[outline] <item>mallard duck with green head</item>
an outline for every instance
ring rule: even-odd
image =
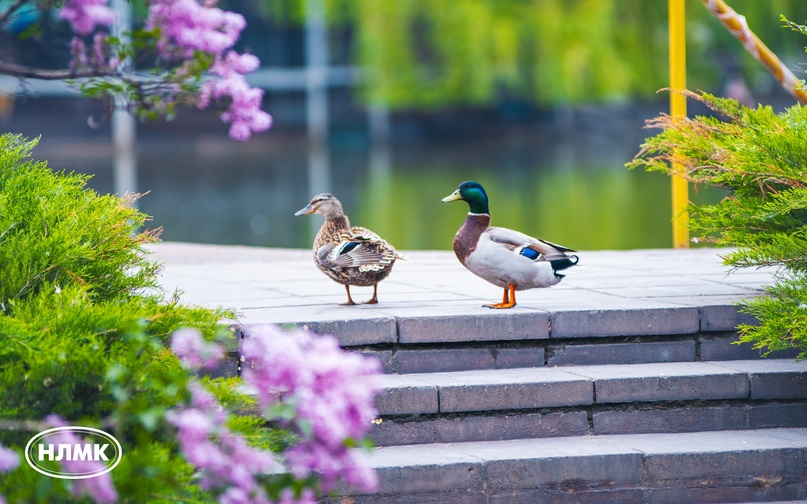
[[[377,304],[377,284],[389,275],[396,259],[408,259],[375,233],[363,227],[351,226],[339,200],[330,193],[322,193],[312,198],[308,205],[296,212],[295,216],[317,213],[325,216],[325,221],[316,236],[313,245],[315,263],[320,270],[333,280],[344,285],[347,293],[347,301],[344,305],[354,305],[350,292],[350,286],[370,286],[374,288],[372,298],[363,304]]]
[[[442,199],[443,203],[462,200],[468,203],[470,210],[464,222],[454,237],[453,248],[457,257],[464,266],[478,276],[504,289],[503,299],[501,303],[487,304],[483,306],[497,309],[510,308],[516,305],[515,291],[548,287],[558,284],[564,277],[563,271],[577,264],[578,256],[568,254],[576,251],[544,240],[538,239],[510,229],[490,226],[489,200],[484,188],[477,182],[467,181],[460,184],[452,194]]]

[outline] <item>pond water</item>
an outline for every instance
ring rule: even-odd
[[[670,179],[661,174],[627,170],[624,165],[638,149],[641,138],[619,144],[581,138],[536,140],[528,135],[481,142],[462,141],[394,148],[390,153],[374,153],[365,148],[346,148],[341,141],[330,153],[330,190],[341,200],[353,224],[369,227],[400,249],[450,249],[453,235],[469,209],[464,203],[441,204],[440,199],[452,192],[462,180],[475,180],[483,184],[489,195],[493,225],[509,227],[576,249],[589,250],[669,247],[671,243]],[[163,240],[256,246],[308,248],[322,220],[320,216],[293,217],[310,199],[305,144],[300,134],[240,145],[217,136],[200,136],[166,142],[151,137],[141,141],[138,148],[139,192],[151,191],[140,200],[139,207],[154,218],[150,227],[164,226]],[[100,192],[112,191],[111,154],[107,145],[60,144],[43,140],[34,155],[49,161],[50,167],[95,174],[89,185]],[[717,190],[702,190],[690,194],[696,202],[714,202],[722,196]]]

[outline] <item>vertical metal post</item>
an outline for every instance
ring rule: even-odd
[[[328,148],[328,125],[329,121],[327,87],[327,44],[324,5],[322,0],[305,0],[306,14],[305,45],[307,67],[306,72],[306,92],[308,137],[309,141],[308,156],[309,191],[312,195],[329,190],[330,182]]]
[[[117,195],[122,196],[128,192],[133,193],[137,191],[137,164],[135,148],[136,144],[136,123],[135,119],[126,107],[126,101],[118,96],[115,100],[111,121],[112,137],[114,149],[113,171],[114,191]],[[114,27],[114,35],[122,40],[126,40],[127,32],[131,32],[132,27],[130,2],[123,0],[113,0],[112,6],[117,15],[117,21]]]
[[[685,27],[685,0],[669,0],[668,4],[669,16],[669,51],[670,87],[672,91],[670,95],[670,103],[671,117],[683,117],[687,116],[686,103],[686,98],[678,92],[686,89],[686,50]],[[686,209],[688,205],[688,183],[685,178],[679,175],[673,175],[672,180],[673,243],[676,248],[689,248],[689,215]],[[676,171],[682,170],[682,166],[674,165]]]
[[[306,66],[306,91],[308,143],[308,181],[309,195],[330,191],[330,167],[328,149],[328,124],[329,120],[327,86],[327,41],[323,0],[305,0],[306,14],[305,39]],[[310,235],[314,237],[320,224],[317,219],[309,219]]]
[[[367,111],[368,115],[368,124],[371,142],[370,159],[370,172],[374,175],[382,175],[387,176],[391,170],[391,155],[389,142],[390,130],[390,116],[388,108],[383,105],[376,104],[370,106]]]

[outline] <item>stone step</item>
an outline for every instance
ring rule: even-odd
[[[760,359],[762,354],[749,344],[737,344],[738,336],[734,331],[699,331],[691,334],[562,338],[508,340],[504,336],[494,341],[495,336],[486,336],[489,341],[473,340],[476,336],[469,333],[467,342],[455,342],[406,344],[395,341],[384,343],[356,345],[344,338],[339,338],[344,348],[378,358],[385,373],[397,373],[401,374],[519,368],[523,367],[616,364],[633,364],[663,362],[687,362]],[[794,350],[772,352],[772,358],[793,358],[799,353]],[[238,336],[244,335],[258,328],[254,325],[238,327]],[[328,333],[328,329],[318,328],[319,333]],[[302,326],[312,329],[308,324]]]
[[[382,421],[372,429],[371,436],[378,445],[385,445],[583,435],[742,429],[770,427],[807,427],[807,361],[775,360],[756,360],[519,368],[515,369],[388,375],[382,377],[384,388],[375,401]]]
[[[807,500],[807,428],[660,434],[595,435],[546,439],[527,439],[396,446],[375,448],[369,457],[369,464],[377,470],[381,486],[376,494],[366,495],[353,491],[348,495],[334,498],[333,502],[388,504],[471,504],[570,503],[670,504],[701,502],[758,502]]]

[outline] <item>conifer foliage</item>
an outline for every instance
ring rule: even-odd
[[[774,270],[774,283],[766,287],[768,295],[744,301],[742,310],[758,319],[760,325],[740,325],[741,341],[750,343],[765,353],[794,347],[800,351],[800,358],[807,356],[807,107],[795,106],[777,115],[769,105],[752,109],[741,106],[734,100],[719,98],[706,93],[685,92],[687,96],[700,101],[716,112],[718,116],[683,119],[664,115],[648,121],[648,127],[663,129],[661,133],[648,139],[629,167],[643,166],[649,170],[676,173],[673,162],[681,167],[678,173],[691,182],[724,188],[729,192],[718,204],[691,208],[691,229],[701,240],[736,249],[725,254],[724,263],[734,268],[767,267]]]
[[[97,504],[170,502],[282,504],[313,504],[320,495],[333,489],[339,480],[371,492],[378,484],[375,473],[363,462],[364,437],[376,415],[373,399],[381,366],[374,359],[344,352],[332,336],[267,328],[246,333],[243,351],[249,370],[239,379],[204,375],[235,355],[226,353],[237,345],[234,334],[221,322],[234,317],[229,313],[181,304],[176,296],[166,301],[156,275],[159,265],[150,260],[143,245],[155,241],[157,232],[141,231],[147,217],[122,199],[88,190],[84,175],[51,171],[46,163],[30,159],[35,142],[7,133],[0,136],[0,412],[0,504],[93,502]],[[56,479],[34,470],[24,458],[26,445],[38,431],[67,426],[97,427],[113,435],[122,445],[120,463],[111,471],[86,479]],[[98,471],[97,461],[67,456],[45,461],[49,468],[73,474]],[[64,430],[53,443],[69,446],[82,442],[75,435]]]

